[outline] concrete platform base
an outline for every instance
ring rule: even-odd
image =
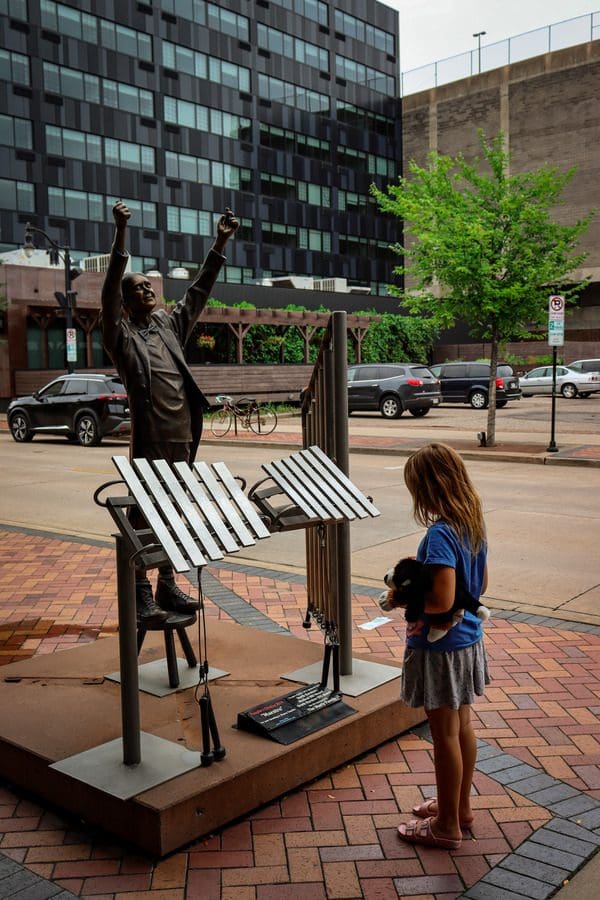
[[[424,720],[423,710],[410,710],[399,703],[399,680],[390,681],[348,700],[357,713],[286,746],[236,729],[237,713],[289,691],[289,684],[280,673],[320,663],[322,646],[286,635],[268,633],[233,623],[207,620],[209,663],[231,673],[211,683],[210,694],[226,758],[208,767],[196,766],[158,785],[123,798],[77,778],[52,764],[116,741],[119,747],[121,734],[120,686],[104,676],[118,668],[118,639],[110,637],[88,645],[4,666],[0,683],[0,773],[10,781],[159,857],[203,836],[300,785],[352,759]],[[199,709],[191,687],[161,697],[140,691],[140,712],[142,733],[180,745],[186,764],[202,750]],[[164,653],[160,634],[148,636],[139,659],[141,666],[161,658]],[[164,680],[168,681],[165,661]]]

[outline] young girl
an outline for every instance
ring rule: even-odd
[[[431,443],[413,454],[406,463],[404,477],[413,502],[415,520],[429,529],[418,547],[417,559],[432,568],[432,590],[426,595],[425,620],[407,625],[407,640],[402,678],[402,700],[411,707],[424,706],[432,734],[437,796],[413,808],[414,819],[398,827],[401,840],[453,850],[460,848],[463,828],[470,828],[474,819],[469,799],[476,757],[476,740],[470,717],[470,706],[489,681],[480,619],[466,612],[463,620],[451,628],[446,636],[433,643],[427,641],[427,615],[447,611],[453,603],[458,581],[477,599],[487,588],[487,550],[481,501],[458,454],[445,444]]]

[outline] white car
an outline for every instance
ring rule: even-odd
[[[558,365],[556,369],[556,390],[564,397],[570,399],[578,396],[584,398],[595,392],[600,392],[600,372],[581,372],[566,366]],[[519,376],[519,382],[523,398],[537,394],[552,394],[553,378],[553,366],[537,367],[524,375]]]

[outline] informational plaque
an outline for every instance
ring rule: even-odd
[[[300,688],[279,697],[266,701],[238,714],[237,723],[238,728],[273,740],[283,744],[289,744],[352,714],[357,711],[343,702],[340,694],[318,684],[311,684]]]

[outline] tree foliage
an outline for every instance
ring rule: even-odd
[[[408,176],[382,190],[372,184],[371,191],[382,211],[396,216],[405,222],[406,240],[393,248],[404,260],[394,271],[410,278],[410,288],[391,289],[414,314],[429,316],[439,328],[450,328],[458,319],[468,324],[471,334],[491,343],[490,405],[488,419],[488,444],[495,442],[495,380],[499,346],[507,341],[529,338],[547,321],[548,294],[561,293],[568,303],[574,301],[585,282],[575,282],[571,275],[582,263],[586,255],[575,250],[594,213],[590,213],[569,226],[551,215],[576,170],[560,173],[548,164],[534,171],[510,174],[510,154],[505,150],[503,133],[488,141],[479,130],[480,156],[470,163],[461,155],[454,157],[431,153],[424,168],[411,161]]]

